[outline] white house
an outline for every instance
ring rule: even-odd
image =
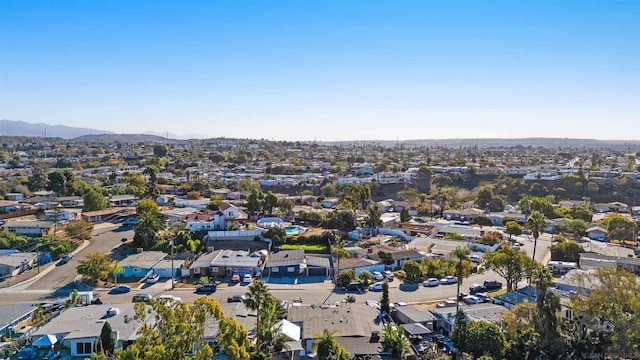
[[[52,234],[55,226],[54,222],[49,221],[27,220],[19,220],[17,221],[13,221],[7,222],[4,226],[5,230],[19,235],[36,236],[42,236]]]
[[[14,252],[16,253],[0,254],[0,278],[10,277],[18,275],[24,271],[29,269],[36,265],[37,261],[37,253],[32,253]]]
[[[594,226],[589,228],[586,232],[589,238],[593,240],[602,241],[606,241],[607,230],[605,228],[598,226]]]

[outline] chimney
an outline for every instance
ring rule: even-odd
[[[139,254],[143,252],[143,248],[137,248],[136,250],[136,254],[137,253]]]

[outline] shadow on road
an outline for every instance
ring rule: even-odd
[[[416,283],[412,283],[408,282],[404,281],[406,282],[401,283],[399,287],[400,292],[401,291],[408,292],[413,292],[418,290],[420,286],[420,285]]]

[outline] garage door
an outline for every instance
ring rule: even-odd
[[[171,278],[171,269],[167,268],[163,268],[165,269],[154,269],[153,271],[158,274],[161,278]]]

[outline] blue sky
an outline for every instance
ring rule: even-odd
[[[185,135],[302,140],[342,140],[542,136],[611,139],[640,139],[640,1],[557,1],[456,1],[297,0],[135,1],[0,0],[0,118],[88,127],[126,133],[150,131]]]

